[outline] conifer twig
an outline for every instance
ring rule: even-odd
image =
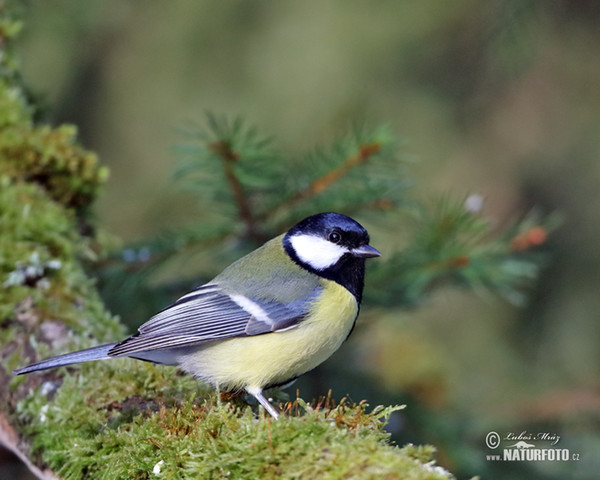
[[[365,163],[369,160],[371,156],[377,153],[381,150],[381,145],[378,141],[358,146],[358,151],[347,157],[341,165],[331,170],[324,175],[314,181],[304,189],[299,191],[293,196],[289,198],[280,204],[271,211],[270,216],[281,210],[288,208],[301,201],[319,194],[341,178],[348,174],[354,167]]]
[[[216,141],[207,146],[213,152],[218,155],[222,163],[226,179],[230,187],[238,212],[240,218],[246,226],[247,232],[250,238],[259,241],[265,240],[258,231],[255,219],[250,208],[249,201],[244,192],[243,187],[233,167],[233,163],[239,161],[241,155],[232,149],[230,143],[226,141]]]

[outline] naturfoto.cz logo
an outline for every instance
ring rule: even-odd
[[[486,446],[490,449],[494,450],[500,447],[503,442],[502,454],[489,454],[485,456],[488,461],[579,461],[579,453],[571,453],[569,449],[556,447],[560,440],[560,436],[556,434],[545,432],[531,433],[524,431],[518,434],[510,432],[502,437],[499,433],[492,431],[486,435],[485,440]]]

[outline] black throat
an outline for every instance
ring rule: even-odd
[[[336,282],[348,290],[356,299],[359,305],[361,303],[364,285],[365,263],[365,259],[353,256],[349,253],[342,256],[336,264],[323,270],[319,270],[312,267],[299,259],[287,235],[283,241],[284,249],[293,261],[303,268],[319,276]]]

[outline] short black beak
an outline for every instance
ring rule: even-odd
[[[351,250],[351,254],[356,257],[365,258],[378,257],[382,255],[378,250],[373,247],[369,245],[363,245],[358,247]]]

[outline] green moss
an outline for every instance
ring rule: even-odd
[[[160,463],[160,478],[171,479],[198,478],[383,478],[446,479],[450,474],[432,464],[433,449],[429,447],[396,447],[390,444],[384,426],[388,418],[397,407],[377,408],[369,412],[366,404],[353,405],[342,402],[334,407],[330,401],[325,407],[313,408],[298,400],[284,406],[285,413],[278,422],[263,414],[257,419],[254,410],[245,405],[221,401],[218,397],[189,377],[176,375],[173,368],[156,366],[123,358],[110,362],[98,362],[78,367],[79,375],[66,375],[58,391],[42,393],[39,386],[20,402],[17,409],[19,420],[32,442],[32,452],[64,479],[78,479],[82,477],[104,479],[121,478],[142,479],[154,477],[153,470]]]
[[[88,251],[86,240],[78,234],[74,215],[60,205],[50,200],[45,192],[38,185],[16,181],[0,173],[0,285],[0,323],[11,321],[19,323],[22,328],[32,332],[37,331],[43,322],[58,319],[77,332],[105,339],[122,332],[122,328],[105,311],[97,295],[92,281],[85,274],[78,259]],[[15,333],[5,329],[2,335],[4,341],[8,341]]]
[[[80,211],[89,205],[97,195],[100,185],[107,179],[108,169],[100,166],[96,155],[85,150],[76,143],[76,127],[69,125],[64,125],[54,129],[47,126],[33,127],[24,122],[7,126],[0,131],[0,171],[9,177],[39,184],[46,190],[52,199],[68,207],[72,207]],[[6,97],[11,91],[3,91],[0,83],[0,98]]]
[[[329,408],[312,409],[300,401],[288,405],[288,413],[277,422],[266,416],[257,419],[250,407],[237,407],[198,390],[197,384],[184,377],[175,377],[173,369],[125,361],[89,366],[81,376],[69,376],[51,402],[45,402],[39,393],[24,400],[20,406],[21,417],[34,441],[34,450],[64,479],[79,479],[85,474],[90,478],[121,478],[142,479],[154,477],[153,470],[160,463],[160,478],[169,479],[197,478],[389,478],[439,479],[450,477],[446,471],[431,465],[433,450],[428,447],[394,447],[388,443],[388,435],[383,429],[386,419],[396,408],[378,408],[369,413],[366,406],[342,404]],[[48,428],[59,424],[62,428]],[[122,389],[130,382],[131,388]]]
[[[19,125],[29,125],[30,112],[20,89],[12,85],[4,79],[0,79],[0,128],[4,129],[10,126]]]

